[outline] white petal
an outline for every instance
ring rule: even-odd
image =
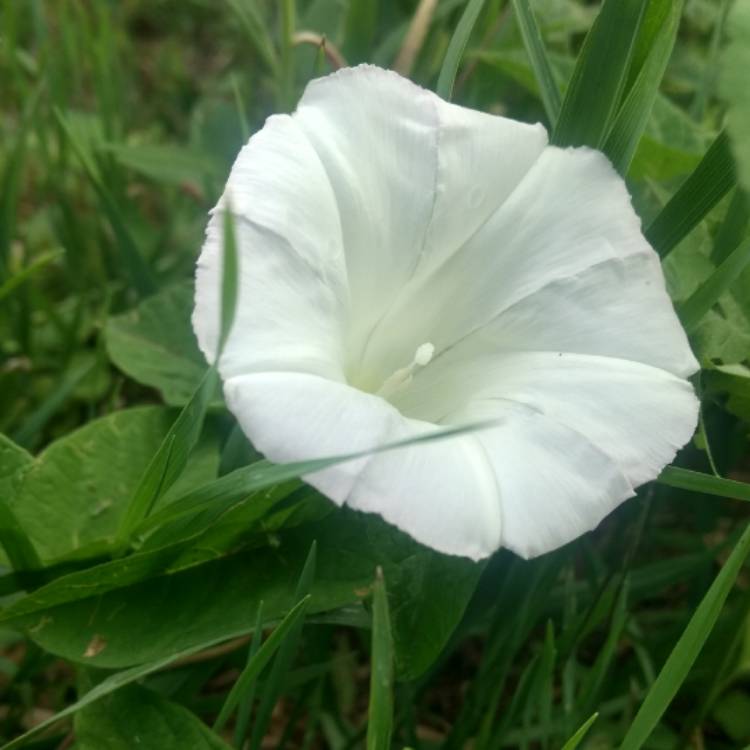
[[[507,308],[555,280],[572,277],[605,260],[622,259],[636,254],[653,253],[640,231],[640,222],[633,210],[624,183],[603,155],[587,149],[561,149],[548,147],[536,161],[514,192],[466,243],[440,266],[414,278],[402,294],[400,304],[391,308],[379,329],[379,336],[370,342],[364,369],[390,372],[424,341],[432,341],[438,353],[492,321]],[[401,320],[410,321],[408,326],[398,325]]]
[[[460,342],[461,355],[469,360],[486,352],[533,351],[573,354],[589,354],[630,360],[660,368],[680,377],[687,377],[695,373],[699,367],[666,290],[658,256],[650,251],[621,258],[606,260],[579,273],[552,281],[503,311],[495,319]]]
[[[225,193],[210,221],[196,276],[196,304],[192,321],[200,346],[210,361],[214,360],[219,336],[223,210],[230,203],[234,215],[239,261],[239,293],[235,323],[220,364],[221,375],[226,378],[239,373],[278,368],[314,372],[342,380],[342,346],[348,306],[348,294],[338,211],[325,174],[317,156],[291,117],[271,117],[262,131],[255,135],[241,152],[233,168]]]
[[[500,510],[493,476],[480,445],[472,436],[458,436],[414,445],[340,464],[307,476],[306,480],[338,504],[345,503],[356,509],[377,513],[416,539],[440,551],[478,559],[492,553],[500,543]],[[383,399],[319,377],[289,373],[259,373],[230,379],[224,386],[229,407],[255,445],[273,462],[287,462],[349,454],[436,431],[435,425],[405,418]]]
[[[511,193],[545,147],[547,134],[541,126],[532,126],[454,106],[394,73],[370,66],[359,66],[310,83],[294,116],[315,148],[327,172],[340,209],[352,303],[349,356],[355,369],[361,356],[361,350],[387,309],[401,296],[404,285],[423,267],[433,266],[456,249]]]
[[[394,405],[410,417],[448,424],[475,421],[480,414],[483,419],[513,415],[501,429],[478,433],[496,473],[503,516],[503,545],[526,555],[537,554],[560,545],[590,529],[640,485],[655,478],[690,438],[697,422],[698,402],[689,383],[663,370],[630,361],[589,355],[548,352],[497,353],[467,359],[461,344],[417,374],[409,388],[399,393]],[[546,529],[539,539],[535,538],[534,522]]]

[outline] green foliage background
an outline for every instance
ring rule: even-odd
[[[105,749],[286,747],[377,748],[727,748],[750,747],[750,578],[747,570],[750,412],[750,2],[743,0],[528,0],[437,0],[419,35],[412,0],[0,0],[0,641],[0,737],[10,747]],[[297,479],[319,463],[274,468],[249,447],[224,407],[214,371],[207,370],[191,333],[192,275],[208,212],[242,143],[272,112],[291,110],[306,81],[343,62],[397,66],[420,83],[471,107],[547,124],[556,143],[600,147],[626,178],[648,238],[663,258],[669,289],[704,370],[694,381],[704,407],[697,437],[663,475],[588,536],[530,563],[502,551],[481,565],[432,553],[375,519],[334,507]]]

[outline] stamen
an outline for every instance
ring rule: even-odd
[[[387,399],[397,391],[408,385],[412,381],[413,375],[418,369],[427,365],[432,359],[434,354],[435,348],[432,343],[428,342],[419,346],[416,351],[412,362],[406,367],[398,369],[386,379],[376,394]]]

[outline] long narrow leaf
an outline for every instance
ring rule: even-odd
[[[382,570],[378,568],[373,588],[373,615],[370,690],[368,714],[367,750],[388,750],[391,746],[391,739],[393,724],[393,642],[387,596]]]
[[[713,628],[746,558],[750,552],[750,524],[745,530],[732,553],[701,602],[645,698],[622,743],[619,750],[640,750],[655,728],[690,671]]]
[[[156,283],[149,267],[129,229],[128,224],[121,212],[114,197],[98,174],[92,156],[78,140],[63,113],[55,109],[55,114],[63,132],[83,167],[98,196],[113,229],[123,262],[129,273],[135,289],[142,296],[146,296],[156,290]]]
[[[570,738],[563,747],[562,750],[574,750],[578,747],[590,728],[598,718],[598,713],[594,713]]]
[[[241,750],[244,744],[250,719],[251,712],[257,686],[257,680],[253,680],[245,685],[238,712],[234,733],[234,746]],[[262,636],[263,610],[263,601],[261,600],[258,607],[253,635],[249,648],[246,669],[250,665],[260,648]]]
[[[298,648],[304,619],[300,617],[296,622],[294,626],[289,628],[279,648],[278,653],[264,687],[251,735],[250,744],[250,749],[259,749],[271,718],[272,712],[282,691],[283,683],[290,669]],[[308,597],[314,580],[317,560],[317,543],[313,541],[298,581],[295,593],[295,600],[302,601]]]
[[[215,368],[211,367],[207,372],[188,404],[183,408],[147,467],[131,500],[120,522],[117,535],[117,544],[121,547],[127,547],[136,527],[148,516],[159,497],[167,491],[182,472],[187,464],[188,458],[199,438],[208,405],[216,389],[218,378]]]
[[[450,100],[459,66],[475,25],[484,6],[485,0],[469,0],[449,44],[440,72],[436,88],[437,94],[446,100]]]
[[[604,145],[603,150],[620,174],[626,173],[645,129],[676,39],[683,7],[683,0],[675,0],[669,4],[659,3],[651,4],[655,8],[667,8],[667,16],[661,23],[645,60],[617,115]]]
[[[215,731],[220,731],[233,711],[237,706],[248,685],[254,681],[281,645],[289,632],[304,615],[310,600],[309,595],[298,603],[286,616],[264,643],[243,671],[228,695],[214,726]]]
[[[586,38],[566,93],[552,138],[553,143],[564,146],[588,146],[599,148],[605,141],[625,88],[630,68],[630,63],[647,0],[606,0]]]
[[[677,467],[669,466],[664,469],[657,480],[661,484],[680,489],[712,495],[730,499],[744,500],[750,502],[750,484]]]
[[[698,165],[646,230],[646,237],[662,258],[666,257],[671,251],[714,207],[721,199],[736,183],[735,169],[726,134],[723,130],[712,144]]]
[[[719,299],[739,277],[750,262],[750,238],[737,247],[726,259],[698,288],[678,309],[679,316],[687,332],[692,333],[704,317]]]
[[[15,750],[26,745],[35,737],[59,722],[112,693],[120,688],[137,681],[164,668],[177,661],[219,644],[247,634],[248,628],[216,639],[209,640],[185,650],[177,652],[154,662],[137,666],[112,674],[86,693],[83,697],[48,719],[44,720],[22,735],[2,746],[1,750]],[[299,609],[304,609],[305,601],[292,610],[282,624],[288,620]],[[266,657],[266,662],[273,652],[273,647]],[[272,635],[264,646],[272,640]]]
[[[529,0],[512,0],[514,10],[526,51],[537,81],[543,105],[550,124],[554,127],[559,115],[561,104],[560,93],[547,54],[542,36],[531,8]]]

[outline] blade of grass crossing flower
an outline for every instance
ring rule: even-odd
[[[260,648],[244,669],[235,684],[230,691],[214,724],[214,730],[218,732],[224,725],[246,691],[247,686],[253,682],[265,667],[282,644],[290,630],[302,619],[309,604],[310,597],[308,595],[294,606]]]
[[[218,374],[215,365],[210,367],[188,403],[180,413],[148,466],[120,523],[116,545],[123,550],[128,545],[137,526],[150,515],[154,505],[161,495],[168,490],[185,468],[189,456],[199,439],[208,406],[218,386]],[[220,357],[234,321],[238,289],[238,262],[233,217],[231,206],[224,212],[222,260],[222,299],[220,333],[217,361]]]
[[[55,109],[56,118],[67,140],[83,167],[98,196],[103,209],[112,227],[123,262],[128,271],[135,289],[142,296],[147,296],[156,290],[156,283],[149,267],[129,229],[128,224],[119,208],[115,199],[100,176],[92,156],[78,140],[63,113]]]
[[[378,453],[470,433],[493,426],[495,421],[487,421],[437,431],[405,440],[381,445],[368,450],[320,459],[276,465],[264,460],[237,469],[195,490],[139,522],[135,534],[142,535],[156,527],[200,512],[210,507],[221,506],[225,510],[255,492],[299,478],[331,466]]]
[[[646,237],[662,258],[666,257],[671,251],[714,207],[729,191],[736,183],[735,167],[726,134],[723,130],[712,144],[698,165],[645,231]]]
[[[678,314],[684,327],[688,333],[692,333],[711,308],[739,277],[750,262],[750,237],[745,242],[741,243],[727,258],[701,285],[688,299],[679,306]]]
[[[218,383],[218,377],[215,367],[210,367],[191,399],[182,410],[168,432],[143,474],[136,490],[119,524],[116,546],[124,550],[128,545],[135,529],[150,513],[154,505],[161,495],[168,490],[180,475],[187,464],[188,458],[199,438],[208,405],[214,394]]]
[[[228,339],[235,317],[238,293],[238,283],[239,261],[238,257],[233,213],[230,204],[224,212],[223,223],[222,284],[221,325],[217,361],[220,356]]]
[[[528,0],[512,0],[514,11],[526,51],[538,84],[543,105],[550,124],[554,127],[560,111],[561,103],[560,93],[551,68],[541,33]]]
[[[599,713],[594,713],[569,739],[562,748],[562,750],[576,750],[593,724],[597,720]]]
[[[436,88],[437,94],[447,101],[451,99],[453,88],[461,60],[479,16],[485,4],[485,0],[469,0],[449,44],[440,72]]]
[[[385,581],[382,570],[378,568],[373,586],[372,639],[369,707],[368,708],[367,750],[388,750],[391,746],[394,707],[393,700],[393,682],[394,678],[393,653],[393,642]]]
[[[619,750],[640,750],[647,741],[690,671],[712,630],[750,550],[750,529],[749,525],[698,607],[645,698],[621,745]]]
[[[604,153],[608,156],[619,173],[626,174],[638,144],[644,132],[676,39],[683,7],[683,0],[676,0],[668,4],[662,3],[650,3],[644,23],[646,27],[652,9],[666,9],[667,15],[662,18],[650,49],[615,119],[603,147]]]
[[[607,136],[625,88],[630,68],[630,64],[647,0],[606,0],[585,40],[569,84],[551,140],[555,145],[601,147]]]
[[[257,680],[253,679],[245,685],[240,701],[235,729],[233,738],[234,746],[240,750],[243,746],[246,738],[253,703],[257,687]],[[262,599],[259,604],[252,638],[249,648],[246,668],[249,668],[261,645],[262,631],[262,614],[263,604]]]
[[[707,474],[677,467],[669,466],[664,469],[657,480],[661,484],[675,488],[712,495],[729,499],[743,500],[750,502],[750,484],[734,480],[717,477]]]
[[[263,689],[253,727],[249,746],[251,750],[258,750],[265,736],[272,712],[282,692],[283,683],[286,678],[298,649],[304,620],[301,616],[293,627],[289,628],[281,644]],[[308,597],[314,581],[317,557],[317,543],[313,541],[297,584],[295,599],[302,601]]]

